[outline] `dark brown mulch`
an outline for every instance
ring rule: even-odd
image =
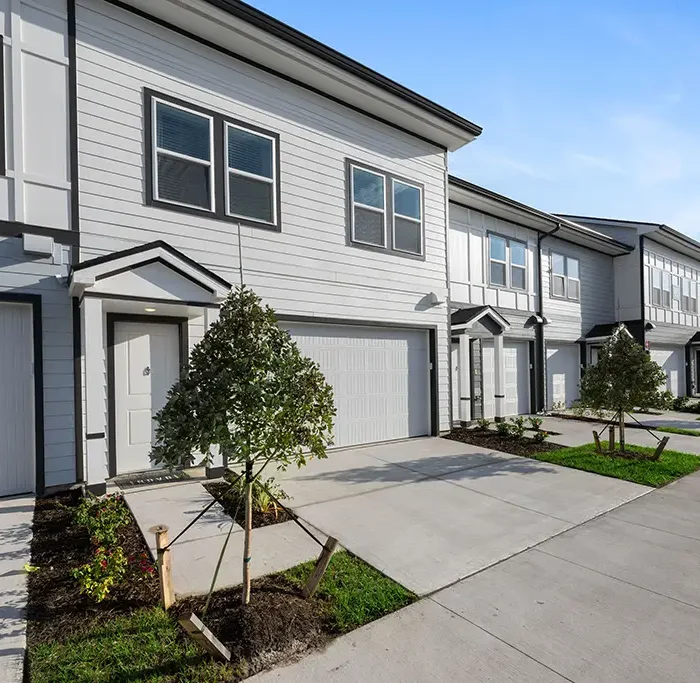
[[[324,602],[319,599],[303,600],[298,589],[281,576],[271,575],[252,582],[250,603],[244,609],[241,604],[241,588],[234,588],[217,591],[212,597],[208,612],[202,617],[206,596],[188,598],[178,602],[173,611],[182,614],[193,612],[198,615],[212,632],[232,652],[232,662],[241,661],[246,668],[240,675],[248,676],[275,665],[293,660],[305,652],[322,647],[336,635]]]
[[[245,510],[244,501],[241,501],[239,506],[239,498],[235,490],[231,490],[230,484],[225,482],[212,482],[203,485],[206,489],[222,506],[228,515],[232,517],[236,522],[242,526],[245,524]],[[254,509],[252,516],[252,529],[284,522],[291,520],[292,518],[287,512],[280,508],[277,511],[271,510],[267,512],[261,512]]]
[[[92,547],[88,535],[84,529],[73,524],[72,514],[80,499],[79,492],[36,500],[31,548],[31,564],[40,569],[28,575],[28,641],[30,646],[58,639],[80,632],[99,621],[106,621],[115,616],[128,613],[137,608],[156,605],[160,596],[156,576],[144,577],[138,568],[138,563],[129,566],[124,582],[113,590],[102,603],[96,603],[80,593],[78,583],[71,575],[71,570],[89,561],[92,555]],[[127,556],[148,554],[148,548],[134,520],[121,529],[119,541]]]
[[[655,460],[653,453],[646,453],[627,450],[623,452],[616,450],[612,452],[603,449],[602,454],[608,456],[615,458],[620,458],[630,460],[651,461]]]
[[[526,437],[521,438],[509,436],[503,436],[492,430],[483,430],[462,427],[453,429],[445,438],[522,456],[528,456],[537,453],[547,452],[561,449],[562,446],[548,441],[538,442]]]

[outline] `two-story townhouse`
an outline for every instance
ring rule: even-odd
[[[570,219],[635,246],[634,252],[616,262],[615,277],[616,305],[616,321],[626,321],[627,327],[649,352],[651,357],[665,370],[667,377],[667,389],[677,396],[697,396],[700,383],[700,321],[698,306],[700,283],[700,243],[663,224],[578,216],[566,216]]]
[[[453,398],[452,409],[454,422],[468,423],[480,417],[502,419],[508,416],[539,411],[561,404],[569,406],[577,397],[580,374],[590,348],[585,336],[596,326],[614,321],[614,261],[629,254],[634,248],[598,230],[538,210],[451,175],[449,183],[449,220],[448,259],[450,286]]]
[[[151,467],[152,418],[194,344],[212,321],[231,286],[244,282],[264,298],[306,353],[317,360],[336,390],[335,445],[344,446],[437,433],[450,427],[449,322],[446,256],[447,154],[479,136],[480,127],[239,1],[231,0],[7,0],[3,3],[6,172],[2,178],[0,259],[0,364],[0,495],[82,482],[93,491],[103,491],[108,478]]]

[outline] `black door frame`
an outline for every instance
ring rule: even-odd
[[[117,476],[116,445],[116,402],[114,378],[115,374],[115,356],[114,352],[115,340],[115,324],[121,322],[165,324],[178,325],[180,371],[182,372],[188,363],[189,354],[188,318],[183,317],[114,313],[106,313],[107,329],[107,386],[108,420],[107,428],[108,434],[108,474],[110,478]]]

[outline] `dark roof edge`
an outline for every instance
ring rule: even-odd
[[[476,137],[480,135],[483,129],[479,126],[444,107],[409,89],[353,59],[259,10],[239,0],[204,0],[209,4],[270,34],[306,51],[319,58],[392,94],[438,118]]]
[[[669,227],[662,224],[650,222],[630,220],[601,217],[557,213],[553,213],[552,215],[565,219],[574,221],[578,220],[587,221],[594,221],[621,224],[627,224],[631,226],[643,226],[660,228]]]

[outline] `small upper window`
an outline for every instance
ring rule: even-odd
[[[154,197],[161,201],[213,211],[212,152],[212,118],[154,99],[155,115],[152,122],[155,127],[154,143]]]
[[[511,288],[526,290],[526,247],[524,243],[510,241]]]
[[[418,255],[422,254],[422,228],[421,189],[397,180],[393,180],[393,231],[394,249]]]
[[[497,235],[489,235],[489,242],[490,272],[490,284],[500,286],[506,286],[507,260],[507,240]]]
[[[505,238],[496,234],[489,234],[489,281],[491,285],[521,290],[527,290],[527,245],[515,240]]]
[[[550,295],[554,297],[567,298],[576,301],[580,300],[580,284],[579,263],[578,259],[551,252],[551,278]]]
[[[384,176],[361,168],[352,167],[352,200],[353,204],[352,231],[353,241],[374,246],[382,247],[386,246],[385,213],[385,181]]]
[[[234,217],[246,218],[272,224],[276,221],[275,139],[231,124],[226,123],[227,145],[227,213]]]

